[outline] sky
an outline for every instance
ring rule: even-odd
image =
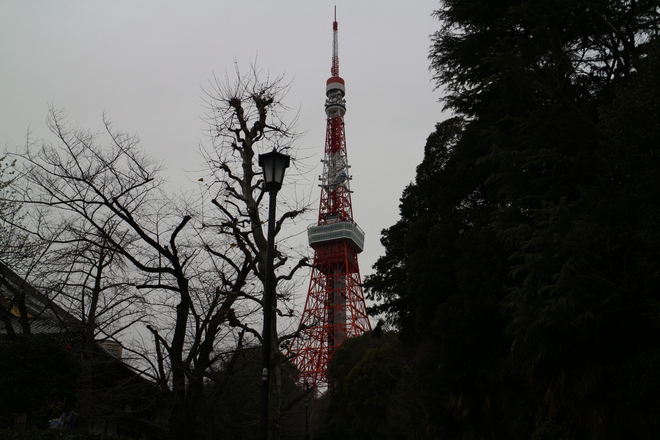
[[[332,47],[332,23],[336,6],[339,29],[340,74],[346,82],[347,112],[345,116],[348,157],[353,178],[351,183],[354,218],[366,234],[365,249],[359,258],[362,276],[373,273],[372,264],[385,252],[380,244],[380,231],[394,224],[399,218],[399,200],[405,187],[414,180],[415,168],[422,161],[425,142],[437,122],[446,119],[428,68],[429,37],[440,25],[430,14],[439,6],[438,0],[183,0],[0,0],[0,147],[8,151],[23,143],[28,129],[36,136],[52,140],[45,123],[49,105],[65,109],[70,124],[101,131],[104,112],[118,130],[137,134],[146,153],[163,162],[171,184],[186,190],[204,174],[198,145],[205,143],[204,92],[213,76],[233,75],[235,63],[244,68],[255,62],[270,77],[281,75],[292,84],[283,103],[292,108],[291,119],[298,114],[297,132],[304,133],[297,142],[312,172],[306,182],[314,210],[318,208],[318,184],[325,138],[325,82],[330,75]],[[313,214],[308,223],[317,221]]]

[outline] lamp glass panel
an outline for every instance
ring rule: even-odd
[[[283,182],[284,175],[285,173],[285,169],[288,164],[286,158],[281,157],[274,160],[274,173],[273,177],[274,181],[280,184]]]
[[[259,156],[259,163],[263,170],[265,183],[268,184],[274,184],[281,185],[285,174],[285,169],[289,166],[290,158],[289,156],[275,151],[270,152]]]
[[[263,165],[264,179],[266,183],[270,183],[274,181],[274,171],[275,167],[274,163],[275,161],[273,157],[264,157]]]

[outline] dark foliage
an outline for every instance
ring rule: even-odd
[[[32,426],[45,427],[49,419],[59,416],[62,412],[72,409],[76,404],[77,381],[80,371],[80,365],[73,353],[69,342],[61,336],[43,335],[33,335],[0,340],[0,426],[9,426],[14,424],[13,414],[28,414],[28,424]]]
[[[370,299],[380,301],[373,309],[399,328],[407,361],[394,384],[375,388],[367,400],[390,390],[376,413],[388,414],[411,394],[418,400],[400,419],[403,431],[387,430],[389,438],[473,439],[480,438],[588,439],[657,438],[660,434],[658,405],[652,396],[660,391],[657,378],[660,355],[659,303],[657,299],[660,235],[654,223],[660,209],[657,196],[660,140],[658,23],[659,1],[529,1],[446,0],[436,14],[443,26],[433,37],[430,58],[438,86],[445,92],[444,103],[458,115],[438,125],[427,141],[424,161],[418,167],[416,180],[401,196],[401,219],[382,233],[386,252],[365,284]],[[345,374],[346,379],[359,373],[361,362],[383,363],[367,351]],[[351,423],[353,436],[370,438],[361,427],[369,418]]]
[[[406,367],[402,349],[396,334],[392,332],[383,333],[379,329],[366,333],[362,336],[345,341],[334,355],[329,366],[329,376],[336,379],[334,388],[328,391],[331,404],[329,412],[330,416],[325,434],[322,438],[384,439],[401,438],[405,425],[400,418],[404,414],[393,402],[396,398],[400,386],[399,381]]]
[[[259,397],[262,352],[260,347],[239,347],[239,349],[226,355],[221,363],[222,367],[210,374],[205,385],[205,393],[203,405],[206,411],[198,413],[198,422],[200,426],[200,438],[212,440],[217,438],[241,440],[258,438],[260,402]],[[296,384],[297,372],[293,363],[281,359],[282,381],[281,385],[283,402],[282,409],[277,415],[277,429],[281,438],[300,439],[304,438],[305,430],[303,399],[307,394]]]
[[[107,440],[109,439],[122,440],[126,437],[107,436],[99,434],[86,432],[78,432],[74,433],[70,432],[50,429],[44,430],[35,429],[23,430],[8,429],[6,430],[0,430],[0,437],[4,440]]]

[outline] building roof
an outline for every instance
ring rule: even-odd
[[[14,333],[24,333],[20,321],[21,313],[19,309],[19,302],[21,298],[24,300],[31,333],[35,334],[56,333],[82,325],[79,320],[36,289],[22,277],[0,261],[0,312],[2,316],[0,324],[0,334],[7,334],[11,332],[6,326],[11,325]]]

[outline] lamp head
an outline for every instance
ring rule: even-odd
[[[263,172],[266,190],[270,192],[273,191],[277,191],[281,188],[286,168],[290,165],[290,156],[280,153],[273,149],[271,152],[259,155],[259,164],[262,168]]]

